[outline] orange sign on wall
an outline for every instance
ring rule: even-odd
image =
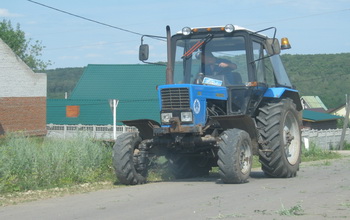
[[[80,113],[80,106],[66,106],[66,117],[70,118],[74,117],[78,117]]]

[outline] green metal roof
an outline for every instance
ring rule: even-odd
[[[71,124],[75,123],[84,124],[112,124],[112,113],[109,104],[109,99],[118,99],[119,103],[117,109],[117,120],[150,119],[159,121],[159,105],[156,87],[165,83],[165,66],[144,64],[126,65],[90,65],[86,67],[82,76],[78,82],[69,99],[60,101],[56,101],[48,100],[48,110],[47,123],[64,124]],[[81,105],[79,118],[65,118],[65,105],[69,103],[71,105]],[[62,106],[60,108],[54,107],[55,103]],[[58,112],[59,110],[64,112]]]
[[[329,114],[323,113],[307,110],[303,110],[303,120],[316,122],[317,121],[323,121],[334,120],[344,118],[342,117]]]
[[[91,65],[91,64],[86,67],[82,76],[78,82],[69,99],[117,99],[125,101],[152,99],[157,99],[156,86],[165,83],[165,66],[155,65],[135,64],[137,65]]]

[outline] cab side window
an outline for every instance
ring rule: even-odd
[[[253,42],[253,53],[255,62],[256,76],[257,81],[260,82],[264,83],[272,87],[276,85],[276,83],[275,79],[272,65],[268,56],[264,47],[261,43],[255,42]]]

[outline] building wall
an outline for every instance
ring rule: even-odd
[[[46,97],[28,97],[24,98],[18,97],[0,97],[0,134],[4,134],[5,132],[18,131],[24,131],[31,135],[42,135],[46,134]]]
[[[344,118],[346,114],[346,110],[345,106],[335,112],[331,113],[334,115],[343,116]]]
[[[308,129],[323,130],[332,129],[336,129],[337,127],[337,121],[335,120],[331,120],[327,121],[315,122],[303,121],[303,128]]]
[[[34,73],[21,59],[17,57],[9,47],[0,39],[0,134],[12,131],[27,131],[29,134],[42,135],[46,133],[46,99],[47,81],[46,74],[40,73]]]

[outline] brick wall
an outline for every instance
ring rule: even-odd
[[[0,96],[0,134],[4,134],[6,132],[23,131],[27,134],[32,135],[46,135],[46,97],[11,97],[1,98]]]

